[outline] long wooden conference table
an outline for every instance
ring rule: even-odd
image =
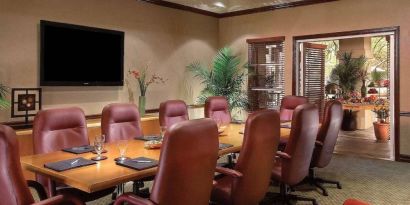
[[[114,160],[119,156],[119,151],[115,143],[108,143],[104,146],[108,153],[102,154],[108,157],[108,159],[100,161],[95,165],[86,166],[60,172],[54,171],[44,167],[44,163],[54,162],[81,157],[88,159],[97,155],[92,153],[74,154],[61,151],[45,154],[26,156],[21,158],[22,167],[30,171],[44,175],[49,177],[55,181],[60,182],[83,191],[90,193],[108,188],[130,181],[141,179],[145,177],[155,175],[157,168],[152,168],[139,171],[121,166],[117,165]],[[219,151],[219,155],[240,151],[242,145],[244,124],[230,124],[219,137],[219,142],[222,143],[232,144],[233,146]],[[144,149],[144,141],[132,139],[128,143],[128,147],[126,156],[131,158],[142,157],[152,158],[158,160],[160,155],[160,149]],[[289,137],[290,129],[281,128],[281,138]]]

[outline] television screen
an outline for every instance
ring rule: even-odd
[[[124,32],[60,23],[41,20],[40,23],[41,43],[40,66],[40,86],[65,86],[88,85],[101,85],[114,86],[123,85],[123,61],[124,39]]]

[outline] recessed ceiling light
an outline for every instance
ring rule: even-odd
[[[224,3],[217,1],[219,2],[214,2],[214,4],[213,5],[221,8],[225,8],[226,7]]]

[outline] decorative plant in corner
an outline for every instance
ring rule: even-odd
[[[232,50],[226,47],[219,50],[214,59],[212,67],[209,69],[197,62],[195,62],[187,66],[188,71],[192,72],[196,78],[200,79],[202,84],[205,86],[197,100],[197,102],[202,104],[210,96],[225,96],[228,100],[230,112],[231,111],[238,108],[240,112],[243,109],[247,109],[248,105],[247,97],[242,87],[245,81],[246,76],[244,67],[239,66],[240,62],[240,58],[232,54]]]
[[[388,120],[389,116],[389,102],[384,99],[380,98],[376,100],[374,109],[372,110],[377,116],[377,121],[373,122],[375,135],[378,142],[387,142],[389,139],[389,124]]]
[[[363,56],[358,57],[360,58],[352,58],[352,53],[344,52],[341,57],[340,62],[332,71],[330,77],[331,81],[337,84],[341,87],[343,97],[347,97],[349,93],[353,92],[357,83],[360,79],[359,77],[361,69],[363,68],[366,62],[366,58]]]
[[[8,87],[4,85],[1,82],[0,84],[0,110],[5,109],[7,109],[10,105],[10,103],[6,100],[5,96],[7,95],[9,91],[8,92]]]
[[[138,107],[140,115],[143,116],[145,115],[146,95],[147,90],[150,85],[154,83],[157,84],[161,83],[165,83],[167,79],[165,79],[162,77],[156,74],[152,74],[149,78],[149,80],[147,80],[148,75],[147,73],[148,69],[148,65],[141,70],[136,69],[134,70],[130,70],[128,71],[129,75],[130,75],[137,80],[139,87],[140,91],[139,102]]]

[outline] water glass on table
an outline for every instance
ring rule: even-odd
[[[97,136],[94,141],[94,151],[96,152],[97,156],[92,158],[91,159],[95,161],[98,161],[107,159],[107,157],[102,155],[102,154],[104,150],[105,136],[103,135],[99,136]]]
[[[126,157],[126,153],[128,145],[128,141],[126,140],[120,140],[116,142],[116,144],[119,150],[120,156],[114,159],[116,161],[123,161],[127,159],[131,159],[128,157]]]
[[[160,141],[163,141],[166,134],[167,128],[166,126],[160,126]]]

